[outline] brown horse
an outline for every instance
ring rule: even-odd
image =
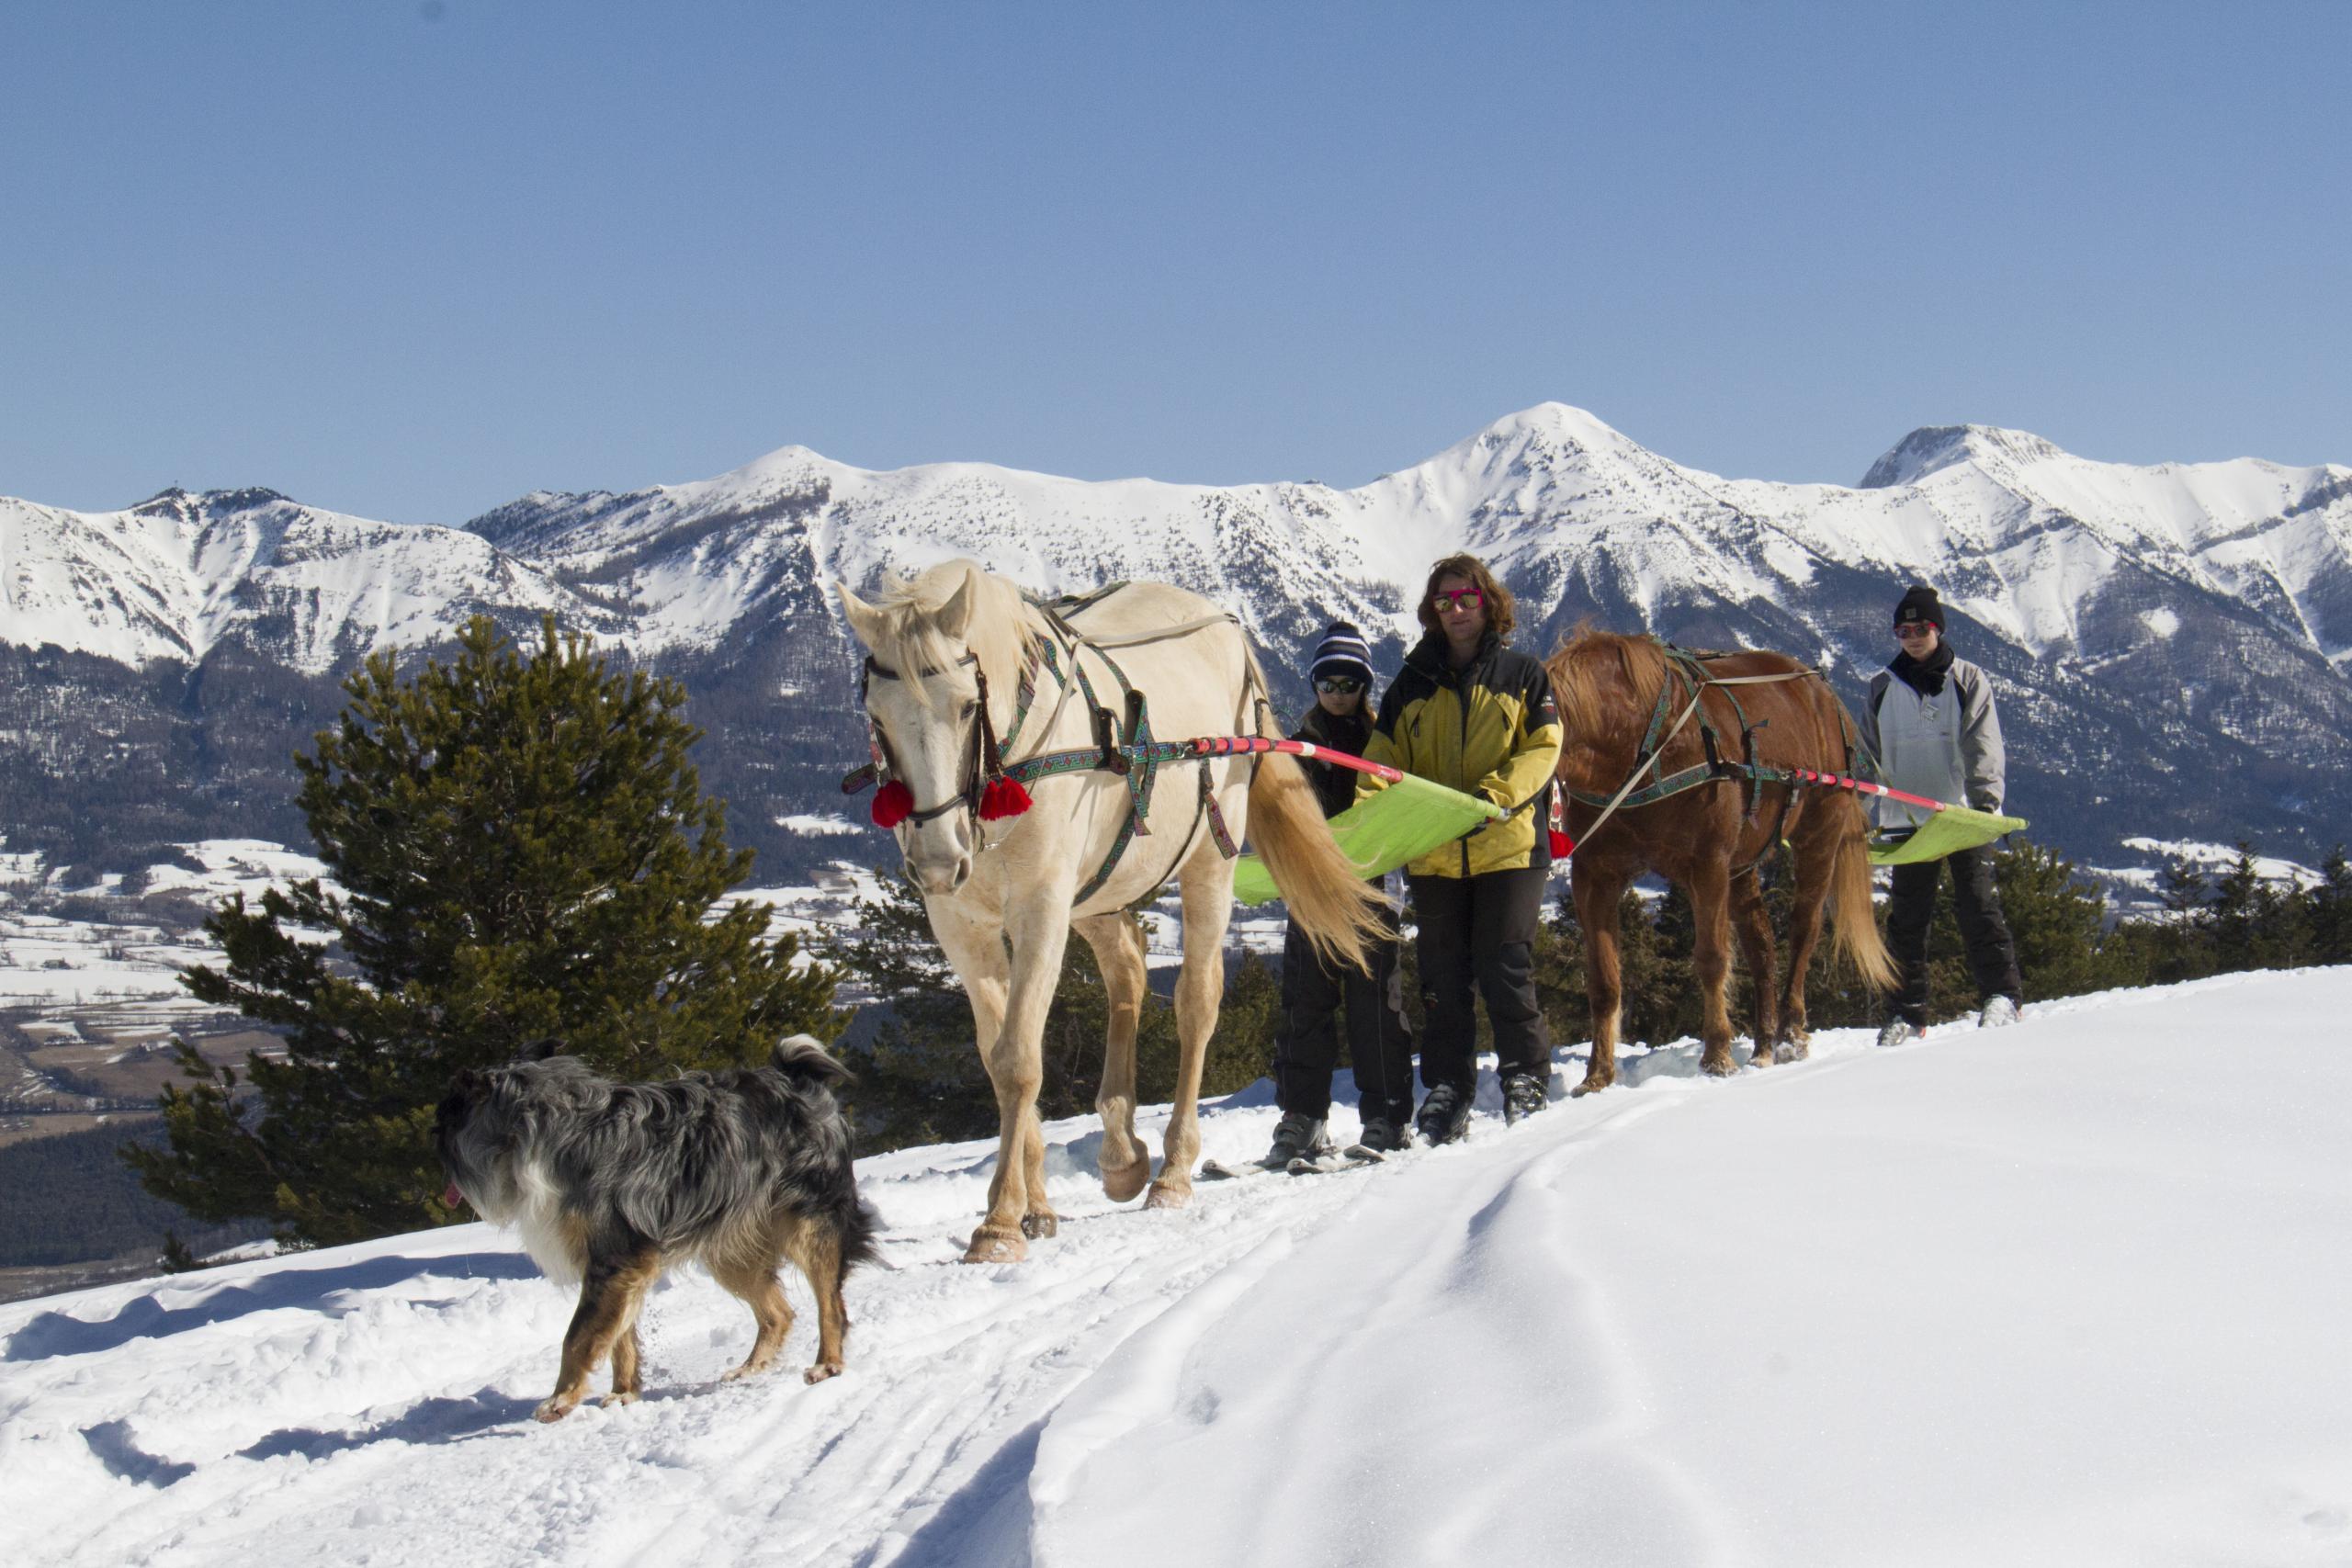
[[[1784,654],[1751,651],[1702,657],[1678,666],[1659,641],[1581,628],[1547,661],[1565,732],[1558,771],[1574,851],[1572,886],[1584,939],[1594,1041],[1582,1094],[1612,1085],[1622,998],[1619,911],[1624,890],[1642,873],[1656,873],[1684,888],[1697,926],[1692,963],[1703,994],[1702,1070],[1720,1077],[1736,1071],[1726,994],[1734,926],[1756,988],[1755,1065],[1802,1059],[1808,1048],[1804,982],[1820,932],[1825,901],[1833,900],[1836,947],[1875,988],[1891,989],[1895,973],[1872,916],[1867,818],[1853,794],[1744,774],[1740,767],[1850,773],[1849,715],[1820,676]],[[1758,884],[1758,864],[1781,838],[1791,846],[1795,873],[1787,978],[1776,999],[1774,938]],[[1724,769],[1644,803],[1640,793],[1713,760]],[[1640,769],[1643,781],[1604,821],[1601,805],[1616,796]],[[1653,731],[1660,738],[1655,772],[1642,748]],[[1699,708],[1683,720],[1695,684]]]

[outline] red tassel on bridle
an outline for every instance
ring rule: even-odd
[[[982,791],[978,815],[982,821],[992,821],[1021,815],[1029,810],[1032,805],[1031,795],[1019,781],[999,773],[988,780]]]
[[[871,804],[870,818],[876,827],[886,829],[894,829],[908,818],[913,812],[913,797],[908,785],[903,781],[892,780],[882,784]]]

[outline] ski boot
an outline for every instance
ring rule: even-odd
[[[1514,1073],[1505,1077],[1502,1084],[1503,1108],[1507,1126],[1547,1108],[1550,1102],[1548,1086],[1544,1079],[1532,1074]]]
[[[2016,999],[2007,995],[1996,995],[1984,1001],[1979,1017],[1979,1028],[2003,1027],[2017,1022],[2018,1016],[2018,1005]]]
[[[1254,1164],[1262,1168],[1275,1171],[1287,1170],[1295,1160],[1316,1160],[1336,1153],[1336,1145],[1327,1134],[1325,1121],[1301,1112],[1284,1113],[1278,1124],[1268,1154]]]
[[[1440,1085],[1429,1090],[1416,1117],[1416,1129],[1421,1138],[1433,1146],[1454,1141],[1465,1133],[1473,1108],[1469,1096],[1451,1085]]]

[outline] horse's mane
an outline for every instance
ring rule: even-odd
[[[1666,677],[1665,653],[1652,637],[1617,635],[1580,623],[1547,661],[1556,704],[1568,734],[1589,734],[1611,728],[1622,717],[1610,710],[1625,708],[1629,703],[1646,704]]]
[[[882,615],[878,636],[870,650],[882,665],[899,671],[925,671],[949,666],[968,648],[994,690],[1011,694],[1032,648],[1047,635],[1046,620],[1015,583],[967,559],[956,559],[884,583],[873,601]],[[960,588],[968,585],[969,609],[961,647],[938,626],[938,613]]]

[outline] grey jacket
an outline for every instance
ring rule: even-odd
[[[1880,783],[1932,799],[1998,813],[2005,796],[2005,749],[1993,692],[1981,668],[1955,656],[1947,672],[1943,691],[1928,698],[1886,669],[1872,677],[1860,723],[1864,746],[1879,763]],[[1875,802],[1879,826],[1887,830],[1917,826],[1932,813],[1883,798]]]

